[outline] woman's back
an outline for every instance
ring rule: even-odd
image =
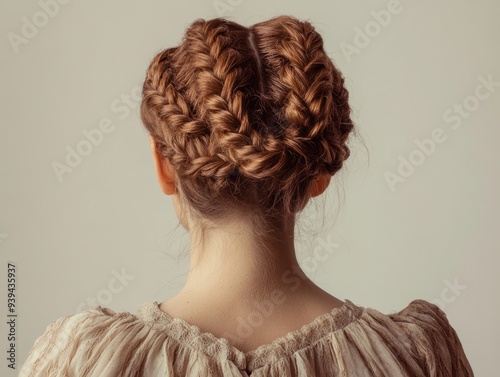
[[[172,317],[184,319],[188,322],[220,338],[227,338],[230,344],[244,352],[248,352],[273,341],[312,322],[317,318],[344,305],[342,301],[332,296],[317,286],[303,282],[301,288],[293,291],[284,285],[281,289],[274,289],[264,296],[251,298],[235,297],[231,303],[226,295],[218,298],[216,293],[207,298],[179,296],[161,303],[159,307],[164,312]]]
[[[459,340],[443,313],[438,307],[423,300],[414,300],[401,312],[385,315],[373,309],[357,306],[347,299],[344,305],[320,316],[306,325],[252,351],[245,352],[229,344],[227,339],[217,337],[179,318],[173,318],[161,310],[157,302],[146,302],[135,315],[128,313],[117,313],[101,307],[60,319],[49,327],[44,335],[35,344],[18,376],[54,376],[107,377],[116,376],[194,377],[203,376],[225,377],[338,376],[366,377],[377,376],[403,377],[446,376],[474,376]],[[246,328],[259,324],[258,315],[247,321]]]

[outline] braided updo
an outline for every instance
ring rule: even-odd
[[[310,24],[289,16],[280,16],[248,27],[220,18],[209,20],[198,19],[189,26],[180,45],[160,52],[150,64],[144,84],[141,111],[142,121],[155,141],[157,149],[173,165],[180,190],[192,209],[207,219],[220,219],[236,210],[245,213],[260,213],[268,226],[295,214],[304,203],[314,178],[321,174],[333,175],[340,169],[350,153],[346,142],[353,127],[344,79],[324,50],[322,38]]]

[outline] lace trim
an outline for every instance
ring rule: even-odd
[[[159,303],[154,301],[143,304],[136,313],[136,317],[160,331],[165,332],[181,344],[197,351],[202,352],[208,356],[218,360],[228,360],[232,362],[241,370],[253,370],[261,367],[269,363],[275,363],[278,359],[291,355],[297,351],[313,344],[334,331],[340,330],[360,318],[367,308],[357,306],[349,300],[345,300],[343,305],[317,317],[314,321],[277,339],[270,343],[262,345],[255,349],[246,353],[229,344],[227,339],[217,337],[211,333],[202,331],[199,327],[191,324],[180,318],[175,318],[164,312],[159,307]]]

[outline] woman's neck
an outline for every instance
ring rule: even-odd
[[[185,285],[175,298],[177,305],[195,306],[222,305],[230,306],[234,310],[244,312],[253,306],[255,301],[262,302],[269,300],[282,301],[293,298],[305,297],[313,291],[319,289],[307,276],[300,267],[296,258],[293,233],[293,228],[288,231],[275,231],[270,239],[256,240],[252,230],[240,224],[227,228],[208,229],[204,233],[203,242],[199,242],[199,238],[194,238],[198,233],[191,231],[190,269]]]

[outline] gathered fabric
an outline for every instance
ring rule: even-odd
[[[62,317],[48,326],[43,335],[36,340],[20,371],[19,377],[65,376],[92,377],[144,376],[159,377],[199,377],[203,376],[232,377],[331,377],[338,376],[369,377],[373,376],[408,377],[468,377],[474,375],[456,332],[450,324],[444,312],[432,303],[418,299],[397,313],[383,314],[375,309],[358,306],[346,299],[342,306],[320,316],[310,323],[252,351],[245,353],[231,345],[227,339],[217,337],[179,318],[175,318],[160,310],[158,301],[144,303],[134,315],[128,312],[117,313],[110,309],[99,306],[78,314]]]

